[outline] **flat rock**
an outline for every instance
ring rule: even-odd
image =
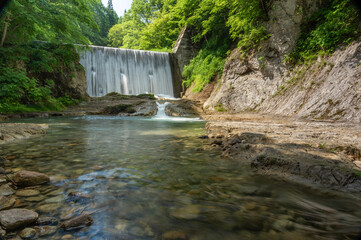
[[[58,227],[56,226],[38,226],[34,227],[38,233],[39,237],[51,236],[52,235],[56,233],[58,229]]]
[[[50,177],[45,174],[37,172],[23,170],[18,172],[17,172],[14,177],[13,180],[18,186],[31,186],[38,185],[50,182]]]
[[[57,225],[58,221],[56,218],[52,217],[41,217],[36,221],[36,225],[42,226],[45,225]]]
[[[47,204],[39,206],[37,209],[37,211],[43,212],[44,213],[48,213],[53,211],[59,208],[60,206],[61,205],[54,203],[50,203],[52,204]]]
[[[9,209],[11,210],[6,210],[0,211],[0,222],[3,227],[7,230],[12,230],[23,227],[30,224],[34,223],[37,219],[39,214],[35,212],[27,209]]]
[[[15,192],[17,193],[14,193],[18,196],[23,197],[31,197],[36,196],[40,194],[40,191],[33,189],[22,189]]]
[[[169,232],[165,232],[162,236],[162,239],[173,240],[184,240],[188,239],[187,235],[188,234],[182,231],[167,231]]]
[[[200,211],[198,207],[194,205],[190,205],[177,209],[173,209],[175,210],[171,211],[171,215],[176,218],[183,219],[196,219],[199,215]]]
[[[0,196],[8,196],[14,194],[15,191],[11,188],[9,184],[3,184],[5,185],[1,185],[0,188]]]
[[[82,214],[82,215],[75,217],[69,220],[64,222],[61,224],[61,228],[68,231],[71,230],[81,228],[88,226],[89,226],[92,224],[93,220],[91,216],[87,214]]]
[[[5,210],[10,208],[15,204],[16,200],[17,199],[11,198],[13,197],[0,196],[0,211]]]
[[[33,238],[36,234],[36,230],[32,228],[27,228],[23,229],[20,233],[21,234],[19,234],[22,239],[29,239]]]

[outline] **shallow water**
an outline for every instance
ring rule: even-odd
[[[93,226],[77,231],[67,232],[60,230],[51,239],[58,239],[70,233],[74,239],[190,239],[194,240],[235,239],[356,239],[361,225],[361,202],[354,196],[313,188],[307,188],[255,174],[250,168],[241,163],[220,158],[220,152],[207,148],[209,141],[198,138],[205,134],[204,122],[198,120],[180,119],[173,121],[166,119],[108,117],[102,116],[89,116],[78,118],[65,118],[22,120],[24,122],[49,123],[48,134],[43,136],[0,146],[1,154],[10,157],[12,168],[40,171],[52,176],[52,185],[37,187],[42,194],[36,198],[20,198],[25,206],[38,211],[41,216],[54,216],[60,219],[67,219],[82,212],[91,213],[94,220]],[[82,192],[91,198],[77,201],[68,197],[69,192]]]

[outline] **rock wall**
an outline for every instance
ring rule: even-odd
[[[269,16],[270,20],[266,25],[271,36],[269,40],[262,44],[262,51],[253,54],[245,60],[241,56],[239,49],[233,50],[226,63],[223,76],[220,82],[216,84],[211,95],[205,103],[203,107],[206,112],[215,111],[216,106],[221,106],[231,113],[250,111],[308,118],[344,120],[361,123],[361,83],[360,79],[361,73],[361,67],[359,63],[361,59],[361,42],[357,42],[335,52],[332,56],[323,59],[319,58],[315,64],[300,66],[296,69],[289,69],[281,60],[294,49],[300,30],[301,25],[307,18],[318,10],[327,0],[312,1],[308,0],[275,0],[270,7]]]

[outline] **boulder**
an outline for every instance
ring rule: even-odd
[[[22,186],[26,187],[27,186],[31,186],[38,185],[50,182],[50,177],[45,174],[37,172],[22,170],[15,174],[13,180],[18,186]]]
[[[0,211],[0,222],[3,227],[7,230],[14,230],[18,228],[24,227],[35,222],[36,221],[38,217],[38,213],[35,212],[30,210],[24,209],[12,209],[8,210]]]
[[[64,222],[61,224],[61,228],[68,231],[71,230],[81,228],[88,226],[89,226],[92,224],[93,220],[91,216],[87,214],[82,214],[82,215],[75,217],[69,220]]]

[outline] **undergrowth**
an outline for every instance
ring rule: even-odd
[[[0,112],[4,113],[60,110],[67,106],[78,103],[79,100],[70,98],[68,95],[59,96],[55,96],[52,90],[54,86],[54,79],[41,79],[41,73],[54,73],[60,71],[63,75],[65,70],[69,72],[76,70],[74,63],[79,57],[72,45],[58,45],[47,43],[41,43],[37,42],[31,44],[19,46],[9,46],[0,48]]]
[[[294,51],[289,55],[285,57],[284,62],[292,64],[300,64],[304,62],[316,60],[320,56],[326,56],[332,53],[341,45],[345,45],[349,44],[355,40],[360,36],[360,31],[359,27],[360,21],[360,16],[358,10],[352,5],[350,0],[333,0],[328,6],[321,9],[310,17],[311,18],[302,26],[301,33]]]

